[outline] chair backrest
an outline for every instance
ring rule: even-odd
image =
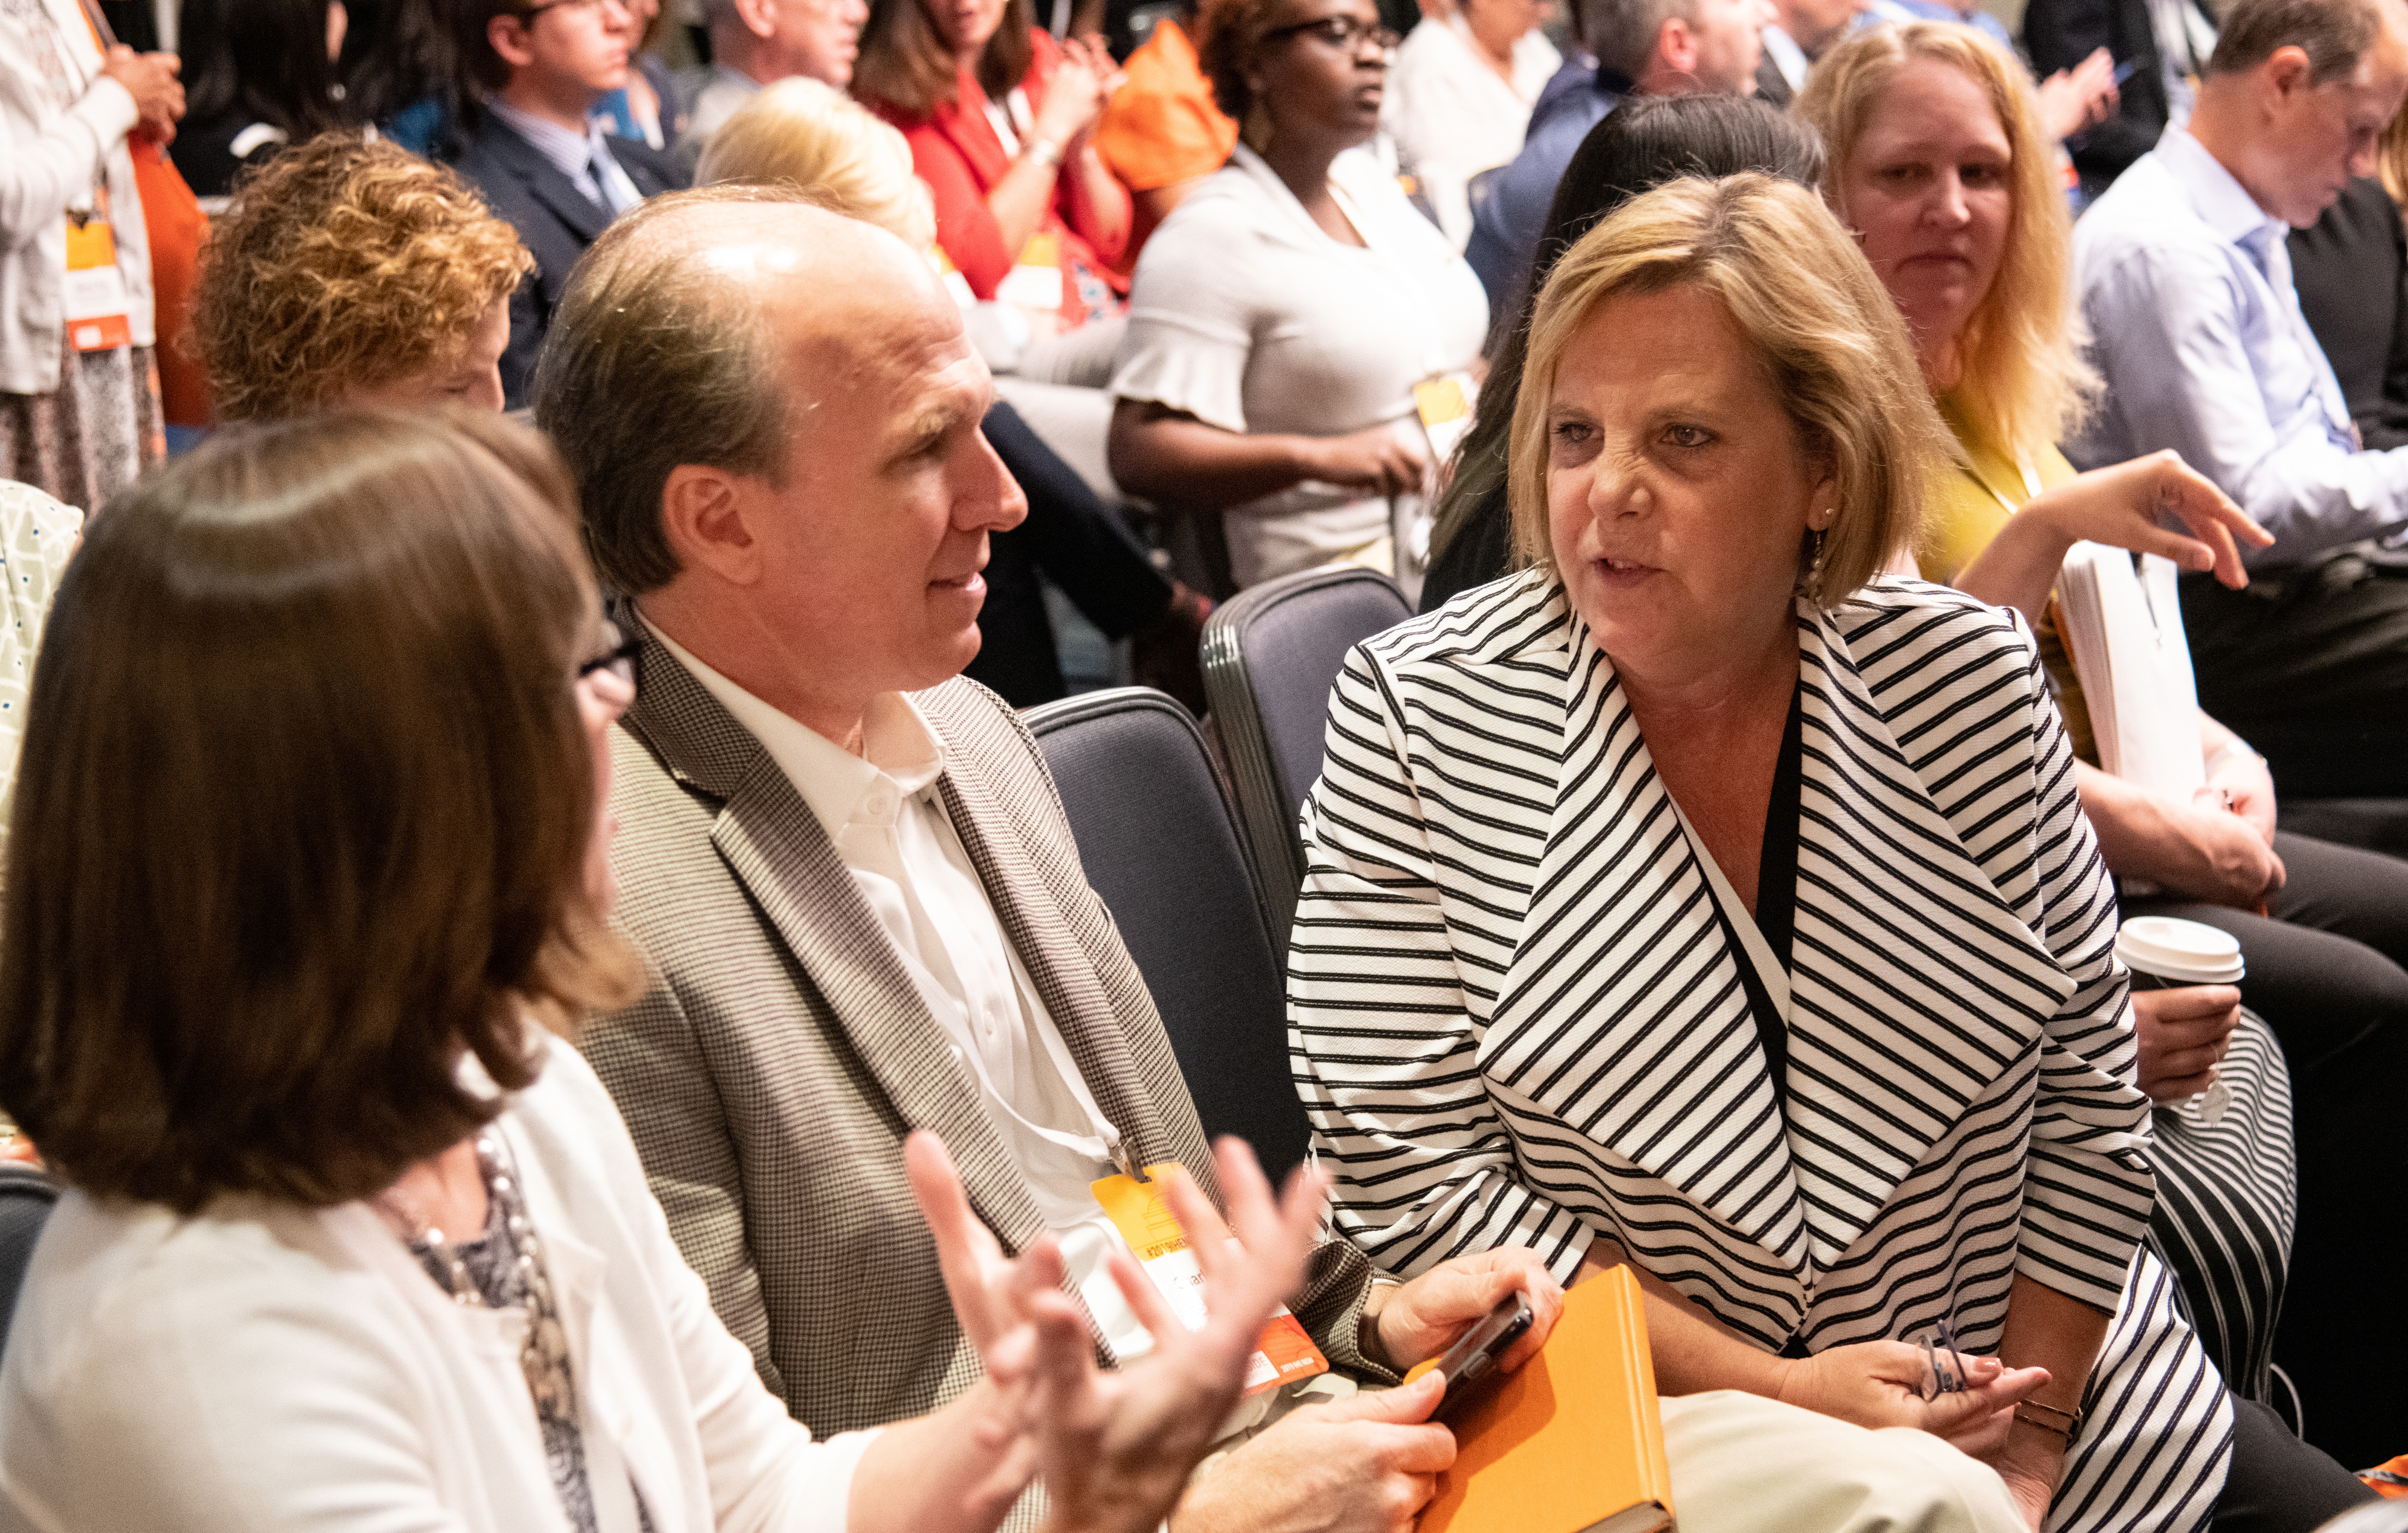
[[[1208,701],[1224,746],[1240,812],[1271,901],[1274,933],[1283,946],[1306,867],[1297,824],[1301,806],[1322,769],[1329,695],[1346,656],[1356,644],[1414,615],[1396,582],[1374,571],[1344,566],[1306,571],[1254,586],[1215,609],[1208,620],[1202,641],[1202,666]]]
[[[1206,1132],[1244,1138],[1275,1181],[1304,1155],[1311,1128],[1297,1093],[1287,1050],[1283,971],[1251,854],[1196,724],[1180,703],[1150,688],[1125,688],[1082,695],[1031,709],[1025,716],[1048,762],[1069,820],[1086,877],[1111,912],[1160,1013]]]
[[[0,1347],[5,1347],[6,1336],[33,1252],[58,1196],[58,1184],[38,1168],[20,1162],[0,1161]]]

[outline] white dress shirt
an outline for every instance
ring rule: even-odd
[[[1535,28],[1512,45],[1511,83],[1491,65],[1462,18],[1455,16],[1415,27],[1399,47],[1389,74],[1382,107],[1382,125],[1395,141],[1404,166],[1419,179],[1442,229],[1458,251],[1465,246],[1472,227],[1467,183],[1479,171],[1509,164],[1521,149],[1533,103],[1562,63],[1558,50]]]
[[[1091,1192],[1092,1182],[1113,1173],[1119,1133],[1102,1114],[1027,970],[1007,938],[981,881],[936,792],[945,767],[943,747],[906,695],[891,692],[873,700],[864,719],[863,754],[855,755],[727,680],[655,626],[653,634],[766,749],[821,823],[961,1062],[1064,1252],[1067,1266],[1106,1339],[1124,1359],[1151,1351],[1152,1340],[1103,1268],[1110,1252],[1127,1249]]]
[[[2387,531],[2408,518],[2408,451],[2362,451],[2341,387],[2298,306],[2283,222],[2269,217],[2238,181],[2184,128],[2169,127],[2155,149],[2128,170],[2077,224],[2074,239],[2075,281],[2092,340],[2092,358],[2107,385],[2099,409],[2067,454],[2086,469],[2172,447],[2275,535],[2273,547],[2246,555],[2254,566],[2294,563]]]
[[[590,120],[582,136],[551,121],[524,111],[497,96],[486,99],[486,107],[530,143],[584,195],[615,217],[644,199],[608,149],[608,137],[599,120]]]
[[[1767,23],[1759,31],[1765,55],[1771,59],[1794,95],[1803,91],[1811,64],[1801,46],[1778,23]]]

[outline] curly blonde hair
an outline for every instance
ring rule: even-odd
[[[2071,218],[2028,78],[2016,59],[1969,26],[1940,22],[1881,25],[1849,38],[1821,58],[1791,110],[1820,133],[1827,150],[1824,193],[1843,221],[1849,217],[1844,192],[1872,117],[1891,81],[1909,62],[1928,59],[1955,68],[1985,93],[2011,147],[2012,217],[2004,254],[1990,290],[1968,319],[1959,340],[1963,374],[1953,392],[1979,430],[2016,457],[2035,457],[2078,425],[2098,391],[2098,379],[2082,357],[2085,336],[2071,281]]]
[[[194,338],[222,422],[282,419],[320,411],[354,387],[376,387],[442,364],[461,350],[480,318],[535,267],[511,225],[495,218],[462,179],[392,144],[335,133],[292,147],[243,181],[204,245],[194,315]]]

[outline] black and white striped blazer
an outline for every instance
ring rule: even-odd
[[[2051,1527],[2182,1530],[2202,1525],[2225,1474],[2230,1409],[2155,1258],[2140,1250],[2152,1208],[2148,1100],[2137,1088],[2112,888],[2075,795],[2071,752],[2021,621],[1942,586],[1882,581],[1832,610],[1799,603],[1803,757],[1786,1101],[1778,1102],[1707,879],[1605,657],[1550,575],[1531,572],[1478,589],[1357,649],[1334,689],[1324,773],[1303,812],[1310,858],[1291,952],[1291,1038],[1301,1091],[1337,1170],[1340,1225],[1385,1268],[1411,1274],[1462,1252],[1526,1242],[1568,1277],[1598,1235],[1767,1350],[1926,1336],[1943,1316],[1980,1351],[1995,1350],[2016,1272],[2118,1317],[2090,1389],[2092,1425],[2076,1446]]]

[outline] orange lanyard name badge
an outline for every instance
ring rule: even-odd
[[[71,345],[79,353],[110,350],[132,345],[130,295],[117,260],[117,249],[103,200],[101,209],[79,221],[73,213],[66,217],[63,315]]]
[[[1144,1183],[1122,1173],[1094,1182],[1090,1189],[1172,1312],[1192,1330],[1203,1327],[1207,1318],[1201,1270],[1160,1190],[1163,1177],[1188,1175],[1178,1161],[1148,1166]],[[1249,1364],[1244,1388],[1249,1395],[1328,1371],[1327,1361],[1292,1313],[1282,1305],[1266,1326]]]

